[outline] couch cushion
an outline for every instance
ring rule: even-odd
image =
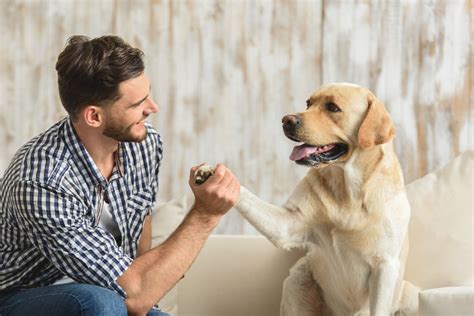
[[[302,251],[296,250],[289,252],[277,248],[263,236],[219,235],[211,235],[194,263],[179,284],[179,314],[183,316],[228,316],[247,315],[270,316],[278,315],[279,311],[282,289],[284,279],[288,276],[290,267],[303,255]]]
[[[474,308],[473,304],[474,300],[474,287],[456,287],[452,288],[440,288],[422,291],[419,295],[419,316],[445,316],[449,315],[464,316],[470,316],[474,314]]]
[[[168,237],[178,226],[182,221],[192,203],[190,199],[184,196],[182,198],[169,201],[164,203],[160,203],[156,205],[152,213],[152,248],[160,244],[165,241]]]
[[[474,193],[473,188],[473,178],[474,152],[470,151],[458,157],[442,168],[423,177],[409,184],[406,188],[412,211],[412,215],[409,229],[410,239],[410,250],[404,278],[423,288],[429,288],[468,285],[474,285],[473,229],[474,225],[473,210]]]

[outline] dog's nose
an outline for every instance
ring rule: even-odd
[[[300,120],[298,116],[296,115],[287,115],[282,118],[282,121],[284,130],[290,131],[296,129],[300,124]]]

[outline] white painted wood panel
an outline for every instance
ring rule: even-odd
[[[334,81],[352,82],[369,87],[385,102],[397,127],[396,147],[408,182],[434,169],[463,151],[474,148],[473,131],[473,76],[471,43],[474,31],[472,20],[473,10],[472,0],[418,1],[277,1],[263,0],[137,1],[0,0],[0,133],[0,175],[19,146],[52,124],[65,114],[59,102],[54,64],[68,37],[76,33],[93,37],[105,34],[117,34],[144,51],[154,99],[160,106],[160,111],[151,121],[164,138],[165,156],[161,171],[160,199],[166,200],[190,194],[187,184],[188,170],[194,164],[223,162],[231,167],[242,183],[263,198],[281,205],[306,170],[287,160],[293,144],[282,135],[281,116],[304,109],[307,96],[321,84]],[[231,212],[221,223],[215,233],[256,233],[237,213]]]

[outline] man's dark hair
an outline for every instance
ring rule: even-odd
[[[91,104],[102,106],[106,106],[120,99],[119,86],[120,82],[139,76],[144,71],[143,52],[139,49],[132,47],[121,38],[117,36],[104,36],[93,39],[79,35],[70,37],[65,48],[58,57],[56,68],[58,76],[59,92],[62,104],[73,120],[77,119],[79,113],[86,105]]]

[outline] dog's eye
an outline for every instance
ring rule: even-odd
[[[311,104],[310,100],[307,100],[306,102],[307,110],[311,105]]]
[[[335,103],[331,102],[327,102],[325,105],[326,110],[332,112],[341,112],[341,110]]]

